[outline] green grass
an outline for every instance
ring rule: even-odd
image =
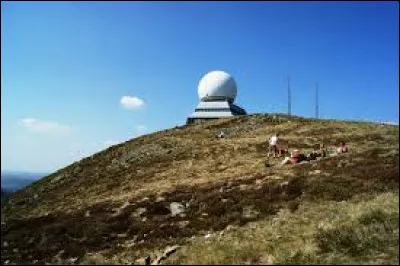
[[[384,213],[380,210],[377,210],[370,213],[366,213],[360,217],[358,222],[353,222],[352,224],[340,226],[329,230],[319,230],[316,236],[316,241],[318,246],[322,253],[336,252],[353,257],[362,257],[372,253],[376,253],[378,254],[385,251],[387,247],[394,247],[398,240],[398,235],[395,234],[399,226],[398,213],[392,213],[388,214]]]
[[[389,264],[398,263],[399,257],[398,248],[399,234],[399,195],[397,191],[380,195],[370,199],[361,197],[355,200],[346,202],[336,202],[328,201],[320,204],[308,203],[302,206],[294,213],[283,210],[275,217],[246,225],[238,231],[226,233],[225,237],[217,237],[207,242],[201,238],[186,246],[179,252],[169,258],[168,263],[173,264],[242,264],[246,263],[259,264],[365,264],[378,263]]]

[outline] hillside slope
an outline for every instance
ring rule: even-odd
[[[14,194],[8,203],[2,206],[2,263],[130,263],[147,254],[155,254],[169,245],[178,244],[185,247],[166,261],[178,263],[246,263],[271,263],[282,262],[277,252],[275,259],[261,254],[270,250],[253,246],[249,249],[259,252],[255,261],[253,252],[237,257],[227,257],[225,253],[239,240],[242,246],[247,244],[240,236],[252,224],[261,231],[272,218],[279,219],[287,209],[299,218],[309,216],[315,223],[324,218],[305,210],[327,205],[321,211],[330,209],[337,202],[345,202],[347,208],[359,208],[357,204],[369,202],[374,205],[383,196],[391,210],[373,209],[392,218],[396,201],[398,206],[399,144],[398,126],[356,122],[317,120],[296,117],[288,118],[282,115],[253,115],[213,121],[198,125],[184,126],[140,137],[112,147],[58,171]],[[348,143],[351,153],[303,164],[278,167],[279,159],[266,159],[267,138],[277,131],[288,141],[291,149],[312,150],[315,145],[321,142],[332,145],[343,139]],[[341,247],[331,247],[322,240],[315,239],[314,232],[310,237],[318,255],[311,257],[283,253],[282,258],[295,256],[292,262],[327,262]],[[222,240],[208,244],[229,246],[214,255],[215,260],[203,261],[201,256],[194,257],[193,252],[201,254],[203,239],[196,242],[200,235],[212,236],[218,231],[225,232],[228,225],[236,227],[235,233],[221,233]],[[384,263],[398,259],[398,216],[391,225],[384,227],[382,235],[390,231],[385,239],[390,249],[378,252],[386,255],[381,259]],[[371,262],[370,258],[355,252],[343,258],[358,263]],[[185,211],[179,215],[171,215],[171,202]],[[222,129],[229,135],[220,140],[214,136]],[[370,212],[360,212],[360,219]],[[397,234],[390,227],[397,224]],[[262,243],[262,239],[256,237],[254,241]],[[265,167],[267,161],[273,166]],[[337,226],[345,226],[340,222]]]

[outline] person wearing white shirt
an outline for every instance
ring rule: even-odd
[[[270,153],[269,152],[268,157],[272,150],[273,154],[273,157],[276,157],[276,155],[279,155],[278,147],[279,141],[279,135],[277,134],[273,135],[269,140],[269,151]]]

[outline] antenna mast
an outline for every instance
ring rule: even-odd
[[[316,82],[316,88],[315,103],[315,112],[317,113],[315,113],[317,120],[319,117],[319,101],[318,103],[319,98],[318,95],[319,97],[318,92],[318,82]]]
[[[290,80],[290,76],[288,73],[288,115],[291,116],[291,95]]]

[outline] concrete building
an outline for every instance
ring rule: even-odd
[[[247,114],[244,109],[233,103],[237,95],[237,86],[235,80],[227,73],[223,71],[213,71],[208,73],[200,80],[198,88],[198,93],[200,101],[194,112],[188,116],[187,123],[193,123],[208,120]]]

